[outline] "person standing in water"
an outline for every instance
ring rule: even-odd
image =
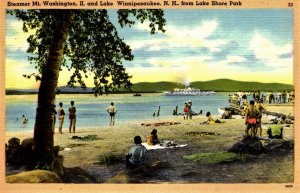
[[[22,128],[26,127],[26,126],[28,122],[28,118],[24,115],[22,115],[23,121],[22,119],[22,124],[20,128]]]
[[[71,101],[71,107],[69,107],[69,119],[70,121],[69,132],[70,134],[72,130],[74,134],[75,133],[76,125],[76,109],[74,105],[74,101]]]
[[[116,106],[115,108],[113,101],[112,103],[111,101],[111,105],[107,108],[107,112],[109,113],[110,117],[110,126],[114,126],[115,119],[115,115],[117,112]]]

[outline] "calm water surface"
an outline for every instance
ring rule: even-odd
[[[70,105],[70,101],[74,99],[77,112],[77,120],[76,125],[80,128],[95,128],[102,126],[109,125],[109,118],[106,110],[110,103],[114,102],[117,109],[116,120],[116,124],[133,121],[140,121],[153,119],[153,113],[158,111],[159,105],[161,108],[160,113],[160,117],[171,117],[176,105],[178,108],[178,112],[183,112],[183,107],[185,102],[191,100],[193,104],[192,109],[194,112],[198,112],[202,109],[205,114],[208,110],[213,114],[218,114],[218,108],[228,106],[228,93],[218,93],[213,96],[161,96],[161,94],[144,94],[140,97],[135,97],[131,94],[106,95],[97,97],[85,94],[62,94],[56,96],[56,103],[58,108],[58,102],[63,102],[66,114],[68,114],[68,109]],[[32,130],[34,126],[37,101],[37,95],[6,95],[6,130],[9,131]],[[23,113],[29,120],[29,121],[25,128],[22,127],[22,117]],[[64,128],[68,127],[69,122],[67,117],[65,117]]]

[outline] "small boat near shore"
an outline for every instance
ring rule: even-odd
[[[189,87],[185,89],[174,89],[170,91],[166,91],[161,95],[166,96],[207,96],[214,95],[217,93],[213,91],[203,91],[199,89],[194,89],[190,87]]]
[[[136,93],[134,94],[132,95],[134,96],[141,96],[141,93]]]

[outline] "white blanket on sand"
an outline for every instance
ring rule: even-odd
[[[179,147],[184,147],[188,145],[186,144],[181,144],[180,146],[180,144],[168,146],[162,146],[159,144],[153,145],[149,145],[146,143],[142,143],[143,147],[144,145],[147,150],[160,149],[170,148]]]

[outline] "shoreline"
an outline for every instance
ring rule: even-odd
[[[245,128],[245,121],[238,116],[233,119],[227,119],[221,124],[207,125],[199,124],[207,119],[205,115],[193,117],[193,120],[183,120],[183,117],[174,117],[166,119],[158,119],[150,120],[146,123],[152,124],[158,122],[179,122],[182,124],[157,126],[145,126],[141,125],[143,121],[140,121],[123,124],[118,123],[114,126],[103,126],[95,128],[78,128],[76,133],[72,133],[54,134],[54,146],[60,146],[60,153],[64,158],[63,164],[67,171],[71,171],[76,168],[82,170],[81,172],[93,177],[95,181],[89,183],[117,183],[119,182],[109,180],[126,172],[124,161],[120,160],[116,163],[106,165],[99,164],[99,157],[103,156],[108,157],[112,155],[123,158],[124,155],[133,144],[133,137],[137,135],[141,136],[143,142],[146,142],[146,137],[154,127],[158,132],[159,140],[168,140],[173,141],[177,144],[188,144],[185,147],[156,150],[148,150],[147,154],[150,158],[146,162],[151,165],[158,163],[167,163],[168,166],[161,168],[152,176],[146,181],[142,181],[142,183],[149,183],[154,181],[157,183],[179,183],[210,182],[233,183],[254,182],[269,183],[285,183],[292,182],[293,178],[293,170],[294,166],[293,153],[273,155],[267,154],[251,157],[245,162],[236,162],[227,164],[207,165],[182,159],[184,156],[199,153],[210,153],[227,151],[237,142],[242,140]],[[28,137],[32,137],[34,131],[22,132],[5,132],[5,142],[12,137],[18,137],[21,141]],[[294,125],[290,125],[284,129],[284,139],[290,140],[294,140]],[[266,132],[270,121],[267,116],[263,116],[262,123],[263,136],[267,136]],[[73,136],[87,136],[89,135],[96,135],[96,139],[88,141],[75,139],[72,139]],[[203,136],[191,135],[189,134],[199,132],[209,132],[218,134]],[[283,107],[277,108],[278,112],[289,112],[291,108]],[[77,179],[77,176],[67,176],[72,178],[71,182]],[[220,119],[220,115],[214,115],[213,119]],[[11,174],[11,170],[7,168],[6,175]],[[274,172],[281,177],[273,176]],[[245,171],[249,175],[242,175]],[[62,131],[68,131],[67,127]],[[83,180],[82,183],[88,183]],[[131,183],[126,181],[123,183]]]
[[[192,120],[183,120],[183,116],[181,115],[175,116],[155,117],[142,120],[129,120],[120,124],[117,118],[115,126],[111,126],[107,125],[103,125],[96,127],[80,127],[76,128],[77,133],[81,133],[101,131],[101,130],[105,131],[111,129],[121,129],[121,127],[138,127],[143,125],[140,125],[144,123],[148,124],[152,124],[156,122],[175,122],[188,123],[186,122],[194,123],[198,121],[199,123],[205,121],[206,119],[205,112],[201,115],[195,116],[194,115]],[[288,115],[288,114],[293,115],[294,113],[294,105],[290,104],[265,104],[266,107],[268,111],[271,111],[281,113]],[[34,133],[34,127],[30,130],[5,131],[5,142],[7,142],[10,138],[8,137],[16,136],[20,136],[23,140],[23,138],[28,137]],[[221,114],[214,114],[212,115],[214,119],[220,119]],[[68,127],[64,127],[63,130],[63,134],[67,134],[68,132]],[[239,115],[235,115],[233,119],[242,119]],[[54,136],[59,135],[56,127]],[[66,122],[66,119],[64,124],[68,125],[68,119]]]
[[[195,116],[194,116],[192,120],[185,120],[184,121],[183,116],[179,115],[178,116],[160,117],[151,119],[151,118],[140,121],[132,120],[134,121],[128,121],[124,123],[118,123],[118,122],[113,126],[106,125],[102,125],[97,127],[80,127],[76,128],[76,130],[75,134],[78,133],[95,132],[100,131],[104,131],[112,129],[116,130],[121,129],[125,126],[126,127],[139,127],[139,126],[147,128],[146,126],[142,126],[142,124],[151,124],[161,122],[180,122],[193,123],[197,121],[202,122],[207,119],[205,115]],[[34,130],[34,129],[30,130],[26,130],[10,131],[5,131],[6,135],[7,139],[7,136],[18,135],[29,135],[33,134]],[[68,132],[69,128],[67,127],[63,127],[63,134],[74,134]],[[57,128],[56,127],[54,136],[57,135],[62,135],[58,133]],[[219,118],[219,115],[213,115],[213,117]],[[68,122],[67,125],[69,124]]]

